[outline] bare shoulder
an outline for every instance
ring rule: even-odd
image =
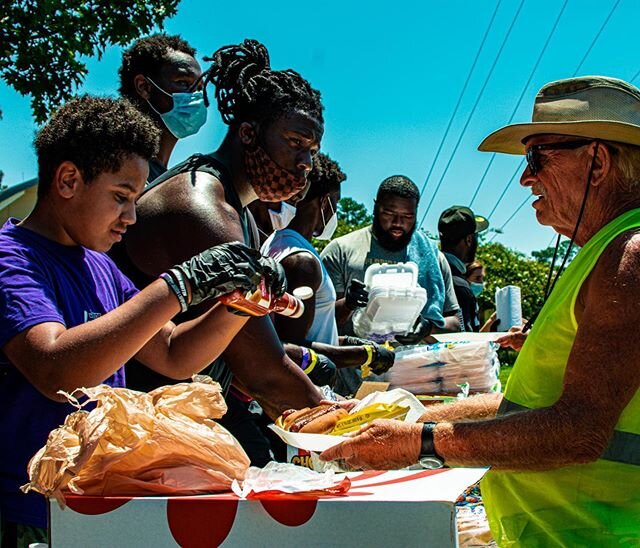
[[[640,270],[640,230],[632,230],[624,233],[615,238],[602,253],[589,279],[587,296],[592,296],[597,298],[609,296],[613,298],[617,295],[630,297],[634,295],[640,295],[640,284],[636,283]],[[635,302],[618,302],[617,304],[623,307],[632,303],[635,309]]]
[[[128,231],[126,242],[127,253],[137,266],[149,274],[155,274],[212,246],[229,241],[243,241],[243,233],[240,215],[226,200],[224,188],[219,179],[207,173],[197,171],[178,174],[145,194],[140,199],[137,207],[138,221]]]
[[[306,285],[315,290],[321,285],[322,273],[319,262],[310,252],[302,251],[288,256],[282,261],[282,265],[285,270],[289,283],[294,287],[301,285]]]

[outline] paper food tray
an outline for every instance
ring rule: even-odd
[[[405,422],[415,423],[425,410],[423,404],[411,393],[403,389],[395,389],[387,392],[377,392],[370,394],[359,402],[350,412],[353,413],[358,411],[371,404],[377,403],[396,404],[410,407],[404,421]],[[274,424],[272,424],[268,427],[275,432],[284,442],[291,446],[310,451],[319,452],[323,451],[340,443],[348,438],[345,436],[337,436],[325,434],[297,433],[293,433],[282,429]]]

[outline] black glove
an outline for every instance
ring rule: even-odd
[[[369,366],[372,372],[378,375],[385,373],[393,366],[395,359],[395,352],[384,347],[376,343],[372,342],[370,343],[373,347],[373,358]]]
[[[419,316],[412,328],[403,335],[396,335],[395,338],[400,344],[405,345],[418,344],[427,336],[431,334],[433,327],[433,323],[429,320],[420,316]]]
[[[237,242],[231,242],[212,247],[204,251],[161,275],[176,294],[184,311],[187,305],[196,305],[208,299],[215,298],[229,293],[236,289],[251,291],[256,289],[261,278],[264,278],[268,290],[276,296],[281,296],[286,289],[286,280],[283,268],[272,259],[264,257],[257,251]],[[187,281],[191,291],[191,301],[187,303]]]
[[[395,359],[395,352],[389,350],[383,346],[373,341],[353,336],[344,336],[342,339],[343,346],[370,346],[372,349],[372,357],[368,365],[372,372],[379,375],[388,371],[393,366]]]
[[[353,279],[347,288],[345,294],[345,305],[349,310],[353,310],[364,307],[367,305],[369,298],[369,292],[365,289],[365,285],[361,280]]]
[[[309,349],[312,357],[312,363],[307,367],[305,371],[309,378],[315,385],[320,386],[328,385],[333,388],[337,378],[337,368],[334,362],[324,355]]]

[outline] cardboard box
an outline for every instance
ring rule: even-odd
[[[325,546],[349,546],[386,547],[390,546],[457,547],[457,536],[454,501],[461,492],[484,474],[485,469],[442,469],[412,471],[373,471],[350,473],[352,487],[346,496],[319,498],[297,495],[283,495],[257,500],[240,499],[232,493],[191,497],[90,497],[68,496],[68,508],[61,510],[55,500],[50,500],[51,548],[97,547],[215,547],[302,546],[306,548]]]

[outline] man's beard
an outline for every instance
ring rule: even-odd
[[[376,215],[374,215],[372,229],[373,229],[373,233],[377,239],[379,244],[385,249],[389,251],[400,251],[407,247],[415,230],[416,226],[414,226],[410,231],[405,233],[400,238],[394,238],[382,228]]]

